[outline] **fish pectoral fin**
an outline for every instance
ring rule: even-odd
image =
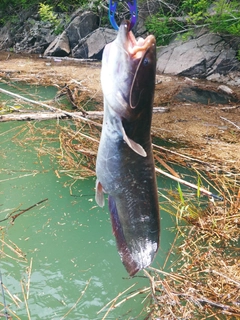
[[[103,207],[105,202],[104,199],[104,191],[102,185],[98,179],[96,181],[96,187],[95,200],[97,204],[101,207]]]
[[[125,141],[132,150],[138,154],[143,157],[146,157],[147,155],[147,154],[143,147],[139,144],[135,142],[127,136],[127,135],[123,127],[122,128],[122,132],[124,141]]]

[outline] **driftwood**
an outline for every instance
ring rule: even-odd
[[[39,120],[39,121],[46,120],[64,118],[69,118],[70,116],[63,111],[64,112],[48,112],[44,111],[38,112],[21,112],[21,111],[17,113],[12,113],[0,116],[0,122],[13,121],[20,121]],[[93,116],[91,118],[91,115],[87,115],[83,118],[87,121],[90,118],[96,119],[103,116],[101,115],[103,114],[98,115],[97,113],[93,112]],[[81,113],[79,112],[72,112],[71,114],[71,118],[77,118],[82,117]]]
[[[42,58],[55,61],[56,62],[61,62],[62,60],[65,61],[73,61],[81,63],[91,63],[95,62],[95,63],[97,62],[100,67],[100,63],[99,60],[95,59],[92,59],[88,58],[84,59],[68,57],[64,57],[48,56],[42,56]]]
[[[70,118],[80,119],[84,121],[89,122],[97,126],[99,126],[99,123],[93,121],[83,116],[82,116],[78,113],[74,113],[66,111],[64,111],[60,109],[49,105],[42,102],[40,102],[30,99],[26,98],[22,96],[0,88],[0,92],[9,95],[13,97],[27,102],[33,104],[46,108],[52,111],[53,112],[57,112],[65,114],[66,117],[72,117]]]
[[[60,108],[59,111],[53,112],[39,111],[33,112],[29,112],[26,110],[18,110],[18,112],[15,112],[3,115],[0,115],[0,122],[15,121],[21,121],[40,120],[38,121],[54,119],[67,118],[74,118],[78,119],[80,116],[80,119],[84,118],[87,122],[88,119],[101,119],[103,116],[103,111],[87,111],[85,115],[83,117],[82,112],[70,112],[60,111]],[[159,113],[168,112],[170,108],[158,107],[153,109],[153,113]],[[97,125],[100,126],[99,122]]]

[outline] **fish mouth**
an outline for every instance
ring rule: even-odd
[[[132,31],[130,31],[130,23],[128,20],[124,20],[121,24],[119,30],[119,35],[124,45],[124,47],[129,56],[134,59],[141,59],[144,55],[147,50],[156,45],[156,41],[154,36],[152,35],[147,36],[145,39],[141,38],[136,39]]]

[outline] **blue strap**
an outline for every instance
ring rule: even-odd
[[[115,0],[110,0],[109,3],[109,19],[111,23],[111,24],[115,30],[118,30],[119,28],[115,20],[115,15],[119,1]],[[134,27],[137,21],[137,0],[133,0],[127,2],[129,9],[131,17],[130,22],[130,31]]]

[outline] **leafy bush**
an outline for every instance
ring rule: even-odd
[[[58,23],[57,13],[56,15],[53,11],[53,7],[47,4],[40,3],[39,6],[39,13],[42,20],[42,21],[46,21],[50,22],[53,26],[56,26]]]
[[[53,7],[47,4],[40,3],[39,6],[39,11],[38,11],[42,21],[49,22],[50,22],[52,26],[54,29],[55,34],[59,34],[63,31],[63,27],[61,26],[61,22],[58,18],[57,14],[53,12]]]
[[[236,36],[240,36],[240,4],[239,0],[231,0],[233,1],[223,0],[216,1],[214,0],[183,0],[179,2],[178,10],[171,10],[168,16],[159,13],[148,18],[146,22],[146,27],[148,31],[156,36],[158,46],[159,45],[167,45],[172,36],[178,32],[182,33],[183,31],[190,35],[192,29],[196,27],[208,27],[213,32],[217,32]]]
[[[234,35],[239,36],[240,34],[240,5],[239,1],[234,1],[228,2],[224,0],[219,0],[221,1],[215,1],[214,3],[215,11],[216,13],[208,18],[209,24],[210,29],[215,32],[225,33]]]
[[[148,31],[153,34],[155,35],[156,39],[158,45],[165,45],[169,43],[169,41],[172,37],[175,32],[180,30],[182,28],[182,24],[176,21],[172,20],[168,17],[163,15],[164,14],[159,14],[148,17],[145,24]]]

